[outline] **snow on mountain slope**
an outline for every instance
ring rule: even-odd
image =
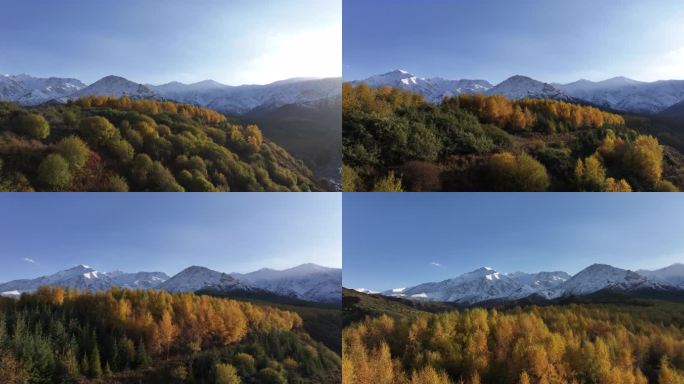
[[[667,80],[648,83],[620,77],[610,79],[598,82],[582,81],[566,84],[555,84],[556,87],[571,96],[601,107],[630,112],[652,114],[660,112],[675,104],[684,100],[684,80]]]
[[[222,290],[239,289],[247,288],[236,279],[230,275],[212,270],[204,267],[196,266],[192,266],[185,269],[164,282],[155,287],[156,289],[163,290],[170,292],[194,292],[206,288],[210,288]]]
[[[641,275],[635,272],[618,268],[603,264],[593,264],[575,275],[563,284],[560,288],[559,295],[565,296],[574,295],[584,295],[608,288],[615,288],[628,290],[638,288],[653,287],[653,283]]]
[[[136,288],[150,288],[169,278],[164,273],[158,272],[142,272],[133,274],[129,274],[121,272],[109,273],[102,273],[87,265],[78,265],[78,266],[50,275],[40,277],[33,279],[24,279],[11,281],[6,283],[0,284],[0,292],[12,291],[25,292],[30,292],[34,291],[39,287],[45,285],[76,289],[87,289],[91,291],[100,291],[107,290],[113,287]]]
[[[510,99],[534,98],[562,100],[568,100],[571,98],[550,84],[541,82],[525,76],[516,75],[507,79],[488,90],[486,94],[493,95],[502,95]]]
[[[223,113],[241,115],[260,107],[276,108],[287,104],[306,104],[337,97],[341,94],[341,78],[314,79],[308,78],[298,78],[285,80],[263,85],[252,85],[228,86],[210,80],[192,84],[172,83],[149,87],[166,99],[186,103],[190,103],[211,108]]]
[[[364,288],[354,288],[353,290],[361,293],[370,294],[378,294],[379,292]]]
[[[265,268],[254,272],[245,274],[233,273],[232,276],[255,288],[265,290],[282,295],[295,297],[303,300],[321,302],[339,302],[341,298],[341,269],[324,267],[309,263],[283,270],[277,270]]]
[[[119,271],[115,271],[113,272],[105,273],[106,276],[110,277],[116,286],[132,289],[143,289],[154,288],[165,281],[169,279],[168,275],[162,272],[147,272],[127,273]]]
[[[34,77],[24,74],[18,75],[0,75],[0,101],[12,101],[24,105],[36,105],[50,100],[67,96],[84,88],[86,86],[81,81],[71,78],[59,78],[55,77],[45,78]]]
[[[684,264],[680,263],[676,263],[666,267],[652,271],[648,270],[638,270],[637,273],[648,278],[653,281],[664,284],[684,289]]]
[[[133,82],[122,77],[110,75],[105,77],[86,87],[68,96],[69,99],[76,99],[85,96],[112,96],[117,97],[127,96],[131,98],[138,99],[148,98],[157,99],[161,96],[144,85]]]
[[[431,78],[420,78],[409,73],[403,70],[396,70],[383,74],[377,75],[361,80],[353,82],[354,85],[364,83],[371,87],[375,88],[387,86],[421,94],[429,101],[435,103],[441,102],[444,97],[449,97],[464,93],[470,94],[479,93],[484,93],[493,86],[485,80],[470,80],[466,79],[456,80],[449,80],[437,77]]]
[[[626,291],[645,288],[669,290],[674,289],[684,289],[684,264],[674,264],[668,267],[652,271],[642,270],[635,272],[601,264],[593,264],[573,276],[561,271],[530,273],[517,272],[511,273],[501,273],[489,268],[484,267],[448,280],[421,284],[413,287],[396,289],[381,292],[382,295],[419,300],[451,302],[469,304],[492,300],[518,300],[534,294],[550,299],[566,296],[585,295],[605,289],[617,289]]]
[[[434,301],[446,301],[469,304],[490,300],[510,300],[522,298],[537,293],[556,288],[571,277],[565,272],[551,272],[525,273],[519,272],[508,274],[498,272],[490,268],[484,267],[455,278],[435,283],[428,283],[400,290],[384,291],[383,295]]]

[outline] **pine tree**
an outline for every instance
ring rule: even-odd
[[[141,338],[137,346],[136,355],[136,362],[138,366],[139,367],[143,368],[147,368],[152,363],[151,358],[147,352],[145,346],[145,345],[142,339]]]
[[[100,354],[97,345],[95,345],[91,354],[89,363],[90,371],[90,377],[98,378],[102,376],[102,370],[100,358]]]
[[[80,367],[80,371],[83,375],[90,376],[90,372],[89,359],[87,354],[84,354],[81,360]]]

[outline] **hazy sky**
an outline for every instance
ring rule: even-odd
[[[80,264],[89,265],[101,271],[123,270],[128,272],[147,271],[162,271],[172,275],[191,265],[198,265],[224,272],[248,272],[264,267],[282,269],[309,262],[332,267],[341,267],[341,195],[337,193],[234,193],[182,194],[146,193],[112,194],[74,193],[10,194],[0,194],[0,282],[21,278],[30,278],[52,273]]]
[[[496,83],[516,74],[526,75],[542,81],[570,82],[580,79],[601,80],[616,76],[625,76],[639,80],[684,79],[684,2],[677,0],[644,1],[640,0],[581,0],[563,1],[533,0],[481,0],[477,1],[455,0],[344,0],[343,17],[343,45],[344,77],[348,80],[360,79],[394,69],[405,69],[421,77],[478,78]]]
[[[420,283],[448,279],[484,266],[491,267],[501,272],[530,272],[562,270],[572,274],[594,263],[604,263],[627,269],[658,269],[684,260],[684,197],[680,194],[643,193],[639,194],[561,193],[428,193],[378,194],[346,193],[343,197],[343,252],[344,262],[343,283],[345,287],[381,290],[415,285]]]
[[[214,0],[198,1],[176,0],[128,0],[106,1],[80,0],[49,1],[37,0],[5,0],[0,7],[0,73],[11,74],[26,73],[37,76],[75,77],[89,84],[109,74],[124,76],[135,82],[157,84],[172,81],[191,82],[212,79],[228,84],[265,83],[292,77],[325,77],[341,75],[341,0]]]

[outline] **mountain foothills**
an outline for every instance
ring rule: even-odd
[[[483,80],[450,80],[439,78],[419,78],[405,71],[398,70],[343,85],[343,127],[344,189],[348,191],[607,191],[672,191],[684,188],[684,110],[678,103],[684,102],[684,81],[667,81],[643,83],[624,78],[616,78],[600,82],[580,81],[568,84],[551,84],[516,75],[496,85]]]
[[[89,266],[81,265],[46,276],[30,279],[15,280],[0,284],[0,296],[18,296],[24,293],[34,292],[41,286],[63,287],[76,290],[105,291],[115,287],[129,289],[149,289],[162,290],[173,293],[192,292],[208,289],[222,292],[241,291],[268,292],[307,301],[327,303],[340,303],[341,269],[324,267],[313,264],[304,264],[290,269],[278,270],[265,268],[248,274],[228,274],[197,266],[191,266],[171,277],[162,272],[147,272],[127,273],[119,271],[111,272],[100,272]]]
[[[49,78],[37,78],[26,75],[0,75],[0,101],[15,103],[23,107],[0,103],[3,131],[19,134],[26,131],[24,114],[33,116],[36,134],[27,136],[46,145],[54,144],[55,139],[68,134],[79,134],[81,117],[101,115],[106,108],[132,113],[122,118],[132,125],[141,119],[135,113],[149,117],[151,122],[167,125],[173,135],[185,132],[178,124],[196,125],[198,132],[192,132],[196,136],[205,133],[211,141],[227,149],[235,160],[253,164],[254,151],[241,152],[223,137],[231,137],[230,125],[258,132],[261,141],[272,147],[272,155],[279,158],[279,152],[287,158],[274,161],[283,171],[277,171],[278,167],[266,167],[265,171],[280,173],[275,178],[294,176],[302,179],[302,186],[297,179],[293,183],[305,190],[334,189],[339,183],[341,122],[340,103],[340,79],[291,79],[265,85],[228,86],[212,81],[205,81],[193,84],[171,83],[158,86],[139,84],[117,76],[107,76],[88,86],[75,79]],[[200,180],[191,189],[181,183],[175,183],[186,189],[192,190],[203,184],[206,189],[211,183],[218,190],[282,190],[293,187],[290,180],[281,179],[272,183],[259,181],[260,186],[233,186],[212,180],[206,174],[207,184]],[[119,176],[117,182],[91,187],[97,190],[121,187],[120,179],[125,178],[131,188],[134,183],[115,169],[108,177]],[[187,112],[190,107],[211,112],[218,117],[222,114],[236,116],[230,119],[219,117],[208,120]],[[142,148],[136,147],[134,139],[122,136],[133,148],[134,154],[145,153],[154,160],[162,161],[165,167],[174,168],[166,159],[157,159]],[[29,180],[31,189],[79,188],[77,186],[55,186]],[[167,145],[167,152],[187,152],[188,148],[182,148],[162,132],[162,136],[172,142]],[[121,168],[131,168],[124,158],[104,159],[107,165],[116,165]],[[274,137],[288,152],[262,137],[261,128],[265,131],[267,137]],[[49,123],[46,129],[43,121],[38,122],[34,115],[40,115]],[[218,129],[223,133],[206,134],[207,128]],[[9,182],[15,190],[26,186]],[[12,152],[22,152],[21,148],[8,148]],[[303,160],[307,165],[291,157],[289,153]],[[261,170],[254,178],[266,176]],[[124,103],[115,103],[114,99],[125,99]],[[107,156],[96,149],[92,148],[101,157]],[[150,108],[154,99],[159,107]],[[126,152],[127,148],[119,148],[119,152]],[[115,125],[122,122],[109,120]],[[19,177],[31,178],[23,173]],[[314,169],[316,177],[308,168]],[[257,122],[261,129],[256,129]]]
[[[422,384],[427,383],[589,383],[676,384],[684,382],[684,266],[678,264],[652,271],[630,271],[597,263],[572,276],[562,272],[518,273],[503,274],[489,268],[482,268],[449,280],[375,294],[344,289],[343,374],[345,382],[355,384],[379,382]]]
[[[264,269],[245,275],[258,277],[249,281],[201,267],[190,267],[171,277],[161,272],[101,272],[84,265],[34,279],[14,280],[0,286],[0,383],[11,383],[338,383],[340,379],[340,308],[341,270],[306,264],[282,271]],[[318,292],[310,298],[311,290],[318,288],[331,294],[326,296]]]

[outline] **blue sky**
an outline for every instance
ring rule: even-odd
[[[583,0],[561,1],[533,0],[481,0],[477,1],[455,0],[344,0],[343,15],[343,70],[345,79],[354,80],[395,69],[405,69],[421,77],[476,78],[496,83],[516,74],[522,74],[547,82],[570,82],[580,79],[601,80],[616,76],[625,76],[639,80],[684,79],[684,3],[680,0],[643,1],[639,0]]]
[[[353,288],[368,288],[378,290],[411,286],[420,283],[448,279],[484,266],[491,267],[501,272],[530,272],[562,270],[572,274],[594,263],[604,263],[627,269],[658,269],[684,260],[684,196],[676,194],[643,193],[639,194],[557,193],[473,193],[406,193],[402,194],[346,193],[343,197],[343,286]]]
[[[264,267],[282,269],[309,262],[332,267],[341,267],[341,195],[337,193],[299,194],[276,193],[186,194],[142,193],[119,194],[68,193],[16,194],[0,194],[0,282],[49,274],[83,263],[102,271],[162,271],[172,275],[191,265],[199,265],[225,272],[248,272]]]
[[[0,17],[0,73],[11,74],[26,73],[38,76],[75,77],[89,84],[109,74],[120,75],[137,82],[157,84],[171,81],[192,82],[211,79],[228,84],[263,83],[299,76],[324,77],[341,75],[341,0],[208,0],[200,2],[180,0],[128,0],[106,1],[80,0],[51,1],[33,0],[7,0],[2,2]]]

